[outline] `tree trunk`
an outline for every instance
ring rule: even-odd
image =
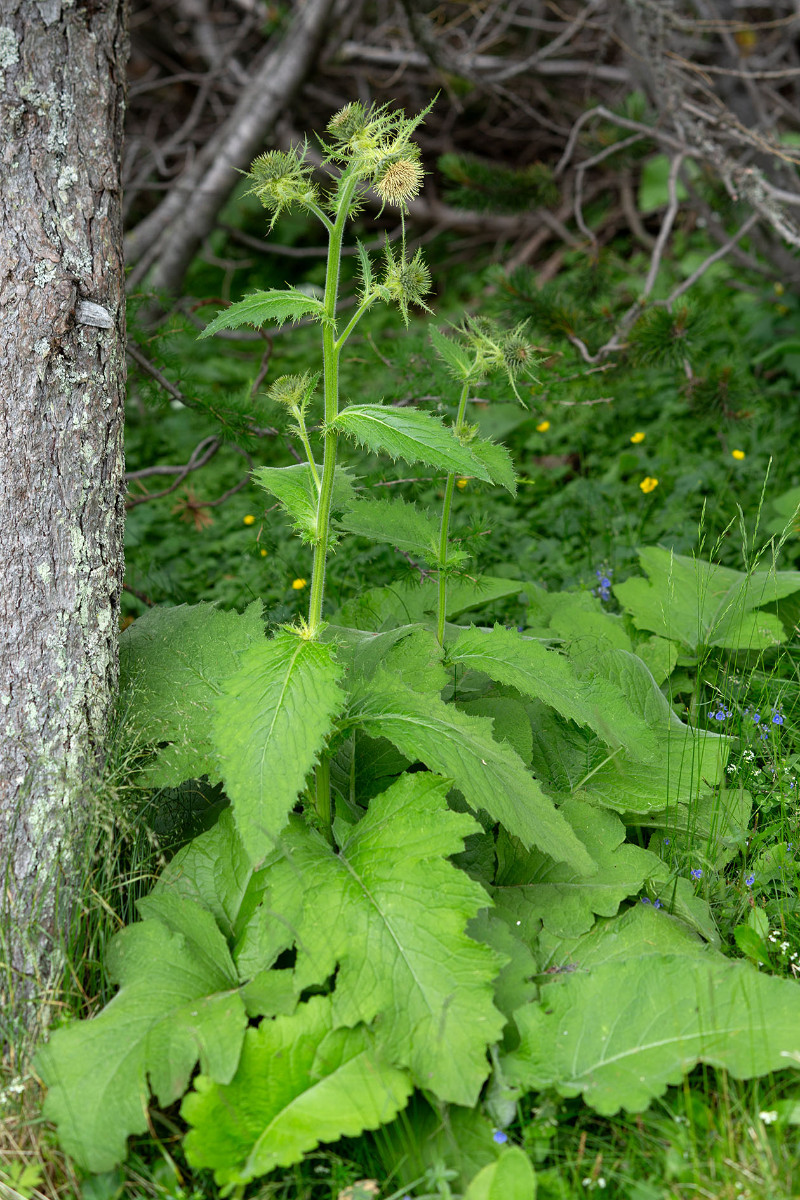
[[[0,1048],[19,1053],[37,1034],[63,965],[62,941],[80,878],[79,848],[83,842],[117,676],[118,613],[123,564],[123,425],[125,341],[120,175],[126,41],[126,0],[0,0],[0,555]]]

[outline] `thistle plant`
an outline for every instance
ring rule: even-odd
[[[455,579],[465,560],[448,537],[457,476],[515,489],[511,456],[466,421],[469,398],[479,379],[499,372],[519,399],[537,361],[525,331],[470,317],[447,334],[432,328],[431,343],[460,388],[452,425],[433,413],[369,400],[340,404],[339,365],[343,347],[372,304],[393,303],[406,323],[413,307],[425,307],[431,281],[420,252],[387,245],[377,262],[359,245],[360,281],[355,309],[345,322],[337,310],[342,238],[368,187],[403,211],[424,178],[413,134],[422,119],[353,103],[331,119],[323,145],[331,181],[326,191],[313,180],[305,145],[258,158],[248,178],[272,219],[295,206],[322,222],[330,241],[323,300],[289,289],[254,293],[218,315],[204,331],[310,318],[321,326],[322,368],[273,380],[268,397],[287,412],[307,461],[255,469],[254,478],[280,505],[313,555],[308,614],[300,622],[265,633],[260,601],[238,614],[203,604],[151,609],[124,633],[121,644],[123,700],[134,737],[148,749],[138,783],[160,789],[205,777],[228,801],[214,825],[180,850],[107,950],[105,970],[119,992],[97,1016],[56,1030],[35,1061],[48,1090],[44,1111],[83,1170],[106,1173],[125,1158],[128,1136],[147,1131],[151,1096],[163,1107],[181,1100],[185,1154],[192,1168],[212,1170],[224,1196],[242,1197],[251,1181],[296,1163],[317,1146],[386,1126],[383,1146],[399,1145],[410,1122],[432,1143],[421,1172],[395,1162],[386,1169],[411,1192],[434,1168],[463,1195],[528,1200],[536,1193],[533,1167],[512,1138],[522,1093],[544,1089],[584,1098],[600,1112],[639,1111],[698,1060],[746,1078],[800,1063],[800,1002],[792,982],[764,977],[722,955],[712,912],[691,878],[675,869],[697,828],[707,836],[703,861],[726,864],[746,803],[721,790],[730,740],[724,733],[690,728],[676,716],[658,685],[690,642],[701,614],[703,646],[772,645],[783,637],[777,615],[754,610],[800,589],[800,572],[734,572],[653,550],[641,554],[649,579],[608,586],[633,619],[625,626],[589,593],[555,595],[508,578]],[[325,610],[325,565],[335,543],[350,533],[400,547],[436,572],[427,583],[374,588],[333,612]],[[363,499],[339,456],[343,438],[446,477],[443,508],[438,518],[405,500]],[[531,634],[452,622],[462,614],[526,591]],[[430,1131],[447,1127],[470,1151],[445,1163]]]

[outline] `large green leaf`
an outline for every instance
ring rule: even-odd
[[[462,1200],[535,1200],[537,1190],[535,1174],[527,1155],[518,1147],[507,1147],[497,1161],[484,1167],[471,1182]]]
[[[573,831],[509,745],[494,742],[490,719],[465,714],[436,697],[419,695],[385,672],[377,672],[373,679],[354,690],[348,720],[374,737],[386,737],[411,759],[419,759],[434,771],[451,778],[473,810],[483,809],[528,847],[534,845],[557,860],[569,862],[576,870],[591,874],[595,864]]]
[[[597,745],[588,747],[588,763],[582,774],[570,780],[571,790],[583,783],[587,793],[594,801],[621,813],[644,814],[680,804],[692,803],[723,781],[730,739],[709,731],[689,729],[674,712],[643,661],[636,655],[617,649],[607,649],[593,654],[593,669],[622,693],[632,710],[639,713],[656,737],[658,753],[650,763],[636,762],[626,750],[609,756]],[[568,754],[574,750],[574,738],[567,732]]]
[[[411,464],[420,462],[446,472],[475,476],[487,482],[491,480],[489,471],[436,415],[416,409],[367,404],[349,406],[341,411],[333,423],[333,428],[341,430],[372,451],[386,453],[393,459],[400,457]]]
[[[338,684],[341,673],[331,645],[309,640],[283,629],[271,640],[253,646],[242,655],[240,669],[226,681],[224,692],[217,698],[214,737],[226,790],[232,802],[236,824],[248,854],[256,863],[270,852],[322,748],[345,697]]]
[[[192,1127],[183,1142],[191,1166],[213,1169],[218,1184],[244,1184],[279,1167],[289,1167],[321,1142],[333,1142],[344,1136],[355,1137],[366,1129],[373,1129],[392,1119],[404,1106],[412,1090],[405,1073],[383,1062],[372,1048],[373,1038],[367,1030],[338,1028],[329,997],[313,997],[293,1015],[263,1021],[257,1029],[248,1029],[236,1077],[225,1087],[204,1074],[195,1079],[194,1090],[183,1100],[181,1114]]]
[[[540,1089],[554,1087],[565,1096],[582,1095],[585,1101],[605,1116],[623,1109],[640,1112],[700,1061],[722,1068],[737,1078],[751,1078],[798,1065],[800,1061],[800,993],[795,982],[761,975],[747,963],[730,961],[710,950],[706,955],[647,955],[580,969],[556,976],[543,988],[541,1002],[516,1011],[515,1018],[522,1039],[519,1047],[502,1063],[507,1080],[525,1088]]]
[[[378,542],[385,543],[434,563],[438,560],[439,522],[427,513],[401,499],[391,500],[360,500],[351,502],[337,522],[338,527],[346,531]]]
[[[649,579],[631,578],[613,588],[617,599],[632,615],[637,627],[680,642],[692,649],[702,646],[715,646],[738,650],[764,650],[782,642],[785,636],[782,622],[773,614],[753,611],[800,590],[800,571],[756,570],[746,573],[672,553],[661,548],[651,547],[640,551],[639,558]]]
[[[484,890],[446,859],[462,849],[464,837],[479,827],[468,814],[452,812],[447,805],[448,782],[426,772],[403,776],[385,792],[373,798],[365,817],[354,827],[338,855],[303,824],[295,821],[281,838],[286,857],[268,870],[268,899],[253,916],[251,944],[263,933],[270,942],[275,921],[288,921],[297,936],[296,979],[301,989],[337,973],[331,1007],[337,1024],[375,1021],[376,1045],[388,1060],[409,1067],[416,1084],[453,1103],[475,1104],[489,1068],[485,1049],[499,1037],[504,1021],[493,1003],[493,983],[498,964],[494,952],[465,935],[466,924],[489,900]]]
[[[195,838],[169,861],[159,877],[149,897],[177,895],[190,899],[211,913],[225,937],[237,937],[241,925],[260,896],[260,874],[255,871],[235,825],[231,810],[225,808],[212,828]]]
[[[646,850],[625,843],[626,828],[614,814],[595,808],[577,799],[568,799],[559,809],[599,867],[589,880],[563,863],[556,863],[536,851],[524,851],[516,840],[501,834],[497,845],[498,865],[493,896],[499,913],[529,941],[535,937],[541,923],[550,933],[563,937],[575,937],[591,928],[595,915],[613,916],[626,898],[639,892],[646,879],[665,873],[661,860]]]
[[[590,931],[573,938],[564,938],[543,929],[537,944],[542,967],[553,974],[578,969],[586,971],[605,965],[656,956],[681,955],[687,958],[706,957],[713,953],[708,944],[681,921],[668,916],[664,908],[656,909],[651,905],[639,902],[614,918],[598,920]]]
[[[382,667],[391,674],[395,675],[415,691],[440,693],[449,681],[449,674],[442,664],[443,652],[434,633],[421,625],[405,625],[379,634],[332,626],[322,635],[336,642],[339,658],[346,664],[353,675],[369,679]]]
[[[265,640],[260,601],[251,603],[243,614],[221,611],[209,604],[149,609],[122,634],[120,641],[120,661],[122,705],[132,730],[147,744],[168,743],[161,748],[154,763],[144,771],[144,781],[153,786],[175,786],[187,780],[207,775],[212,783],[220,780],[218,760],[212,737],[213,705],[224,680],[236,671],[242,651]]]
[[[395,626],[421,622],[428,618],[435,619],[438,601],[438,585],[436,580],[428,578],[420,581],[404,580],[384,587],[368,589],[347,603],[329,619],[332,623],[374,631]],[[525,590],[526,584],[518,580],[481,576],[476,579],[458,578],[448,582],[446,601],[446,616],[449,621],[469,610],[485,607],[498,600],[514,596]]]
[[[97,1017],[57,1029],[36,1056],[36,1068],[49,1089],[42,1113],[58,1125],[60,1143],[86,1171],[105,1172],[127,1157],[127,1136],[147,1131],[147,1108],[151,1090],[162,1106],[169,1106],[184,1093],[198,1059],[204,1074],[224,1084],[234,1076],[246,1024],[245,1006],[237,990],[238,979],[225,941],[211,914],[178,896],[162,897],[151,908],[158,917],[124,928],[106,950],[106,967],[111,982],[120,985],[120,991]]]
[[[569,719],[593,729],[612,747],[623,747],[630,756],[648,762],[655,757],[657,747],[655,736],[636,708],[630,705],[622,690],[600,675],[581,677],[564,657],[532,640],[495,625],[493,630],[468,629],[461,633],[447,651],[448,661],[482,672],[501,683],[512,686],[525,695],[544,701]]]
[[[255,469],[252,473],[253,480],[276,498],[290,517],[294,527],[305,541],[314,542],[317,535],[317,518],[318,496],[317,486],[308,464],[303,463],[280,468],[263,466]],[[344,471],[339,470],[336,475],[332,502],[334,512],[345,507],[353,495],[352,483]]]
[[[267,323],[284,324],[288,321],[295,322],[308,314],[318,320],[326,320],[325,308],[321,301],[295,289],[282,290],[272,289],[266,291],[255,292],[218,313],[199,335],[200,339],[208,337],[222,329],[233,329],[247,323],[259,329]]]

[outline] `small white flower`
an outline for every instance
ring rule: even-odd
[[[759,1112],[759,1119],[765,1124],[770,1124],[778,1120],[778,1112],[775,1110],[770,1110],[768,1111],[763,1111]]]

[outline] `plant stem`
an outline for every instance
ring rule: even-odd
[[[338,414],[338,377],[339,357],[343,340],[336,341],[336,315],[343,234],[358,180],[353,174],[342,189],[335,221],[329,228],[329,244],[324,301],[326,318],[323,329],[324,413],[324,451],[322,477],[319,483],[316,529],[308,623],[308,636],[312,638],[318,635],[322,620],[331,507],[336,469],[338,433],[332,426]],[[332,826],[333,815],[330,785],[330,761],[324,752],[315,772],[316,785],[315,807],[329,844],[334,845]]]
[[[336,314],[343,233],[351,202],[358,180],[354,175],[348,180],[341,197],[335,222],[330,231],[324,302],[326,322],[323,328],[324,410],[324,447],[323,468],[317,510],[317,521],[308,622],[309,637],[315,637],[322,620],[331,505],[336,465],[338,432],[330,428],[338,413],[338,372],[341,343],[336,342]]]
[[[297,412],[297,431],[306,452],[309,466],[316,485],[318,496],[320,490],[321,482],[310,444],[304,418],[302,412]]]
[[[335,344],[337,354],[350,335],[363,314],[367,311],[378,297],[378,292],[372,291],[367,294],[359,305],[356,311],[338,339]]]
[[[445,622],[447,580],[445,571],[447,556],[450,516],[455,483],[455,473],[450,473],[447,477],[441,520],[438,563],[438,605],[437,638],[441,646],[443,642]],[[468,378],[463,385],[455,425],[456,431],[460,428],[464,419],[470,383]]]

